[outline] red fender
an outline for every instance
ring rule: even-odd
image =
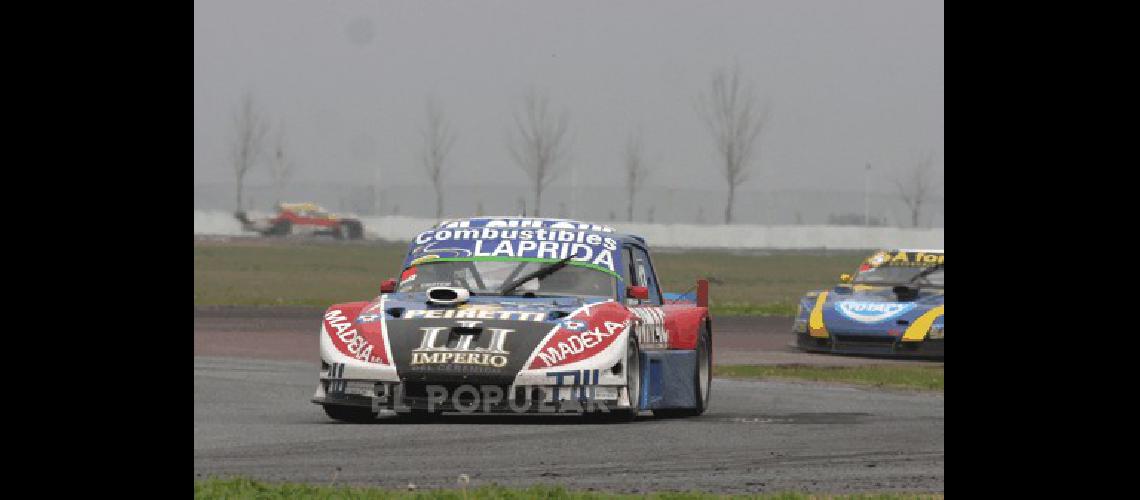
[[[676,304],[674,305],[664,305],[663,310],[665,314],[665,327],[669,334],[669,349],[684,349],[689,350],[696,349],[701,325],[708,317],[708,307],[699,307],[687,304]]]
[[[379,317],[375,320],[361,323],[357,321],[363,309],[371,303],[363,301],[337,304],[328,308],[323,318],[323,325],[333,344],[344,355],[367,362],[382,364],[390,364],[388,353],[386,352],[384,338]],[[368,310],[369,314],[382,315],[383,311],[374,311]]]

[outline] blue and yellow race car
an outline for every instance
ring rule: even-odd
[[[801,299],[793,326],[799,348],[811,352],[824,352],[844,354],[888,355],[944,358],[944,250],[897,249],[880,251],[865,260],[854,276],[844,274],[840,276],[840,284],[827,290],[809,292]]]

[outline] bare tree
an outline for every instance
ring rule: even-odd
[[[436,193],[436,219],[441,218],[443,209],[443,180],[445,161],[456,139],[456,135],[451,130],[437,102],[429,99],[427,106],[427,126],[422,132],[424,143],[421,160]]]
[[[755,153],[757,140],[769,118],[769,108],[758,109],[757,101],[750,86],[742,85],[739,65],[730,70],[720,69],[713,73],[709,94],[701,94],[697,110],[708,126],[713,137],[718,154],[722,161],[722,173],[728,184],[729,191],[725,211],[725,224],[731,223],[735,189],[748,178],[747,169]]]
[[[918,227],[919,218],[921,207],[933,187],[932,171],[933,153],[926,153],[918,159],[909,176],[905,179],[896,179],[895,183],[899,190],[899,196],[910,212],[912,227]]]
[[[517,136],[512,136],[508,141],[508,147],[516,163],[528,176],[533,184],[535,199],[534,216],[540,216],[542,191],[559,175],[558,165],[565,160],[568,150],[565,139],[568,126],[568,117],[566,112],[562,112],[556,117],[550,112],[548,99],[532,90],[524,99],[522,114],[514,114]]]
[[[288,157],[285,150],[286,138],[284,125],[280,124],[274,137],[273,152],[273,156],[269,165],[270,174],[273,182],[275,192],[275,196],[277,203],[281,203],[284,189],[294,170],[294,164]]]
[[[627,197],[627,220],[632,222],[633,218],[636,193],[644,183],[648,173],[648,169],[644,161],[644,148],[642,132],[639,130],[630,134],[627,140],[625,151],[625,166]]]
[[[231,154],[237,186],[236,195],[237,211],[243,211],[242,199],[244,177],[258,161],[263,149],[264,140],[268,130],[267,124],[256,107],[252,93],[247,91],[243,96],[234,117],[236,133],[232,145]]]

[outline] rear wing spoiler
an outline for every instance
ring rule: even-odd
[[[695,291],[687,291],[684,293],[663,293],[663,299],[673,304],[682,303],[693,303],[700,307],[708,307],[708,280],[704,279],[699,279],[695,286]]]

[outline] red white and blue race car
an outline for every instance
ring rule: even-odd
[[[379,413],[432,415],[444,412],[521,413],[571,413],[610,419],[632,419],[639,415],[670,413],[696,416],[707,410],[711,385],[712,335],[707,305],[707,282],[699,281],[694,302],[665,304],[645,241],[638,236],[616,233],[611,227],[560,219],[501,217],[445,221],[418,235],[410,245],[399,281],[387,280],[374,300],[337,304],[327,309],[320,331],[321,376],[313,400],[333,419],[355,422],[371,421]]]

